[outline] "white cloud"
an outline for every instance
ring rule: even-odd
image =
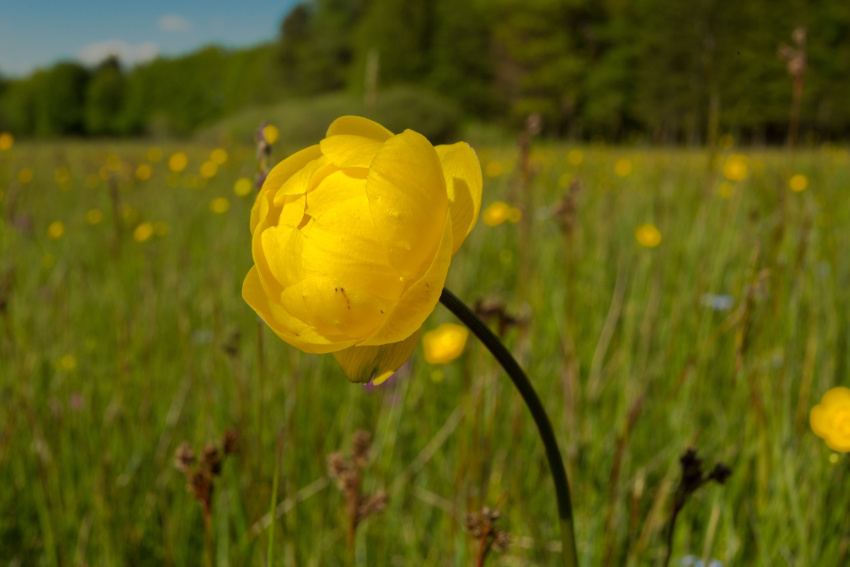
[[[160,17],[157,23],[160,30],[168,32],[180,33],[188,31],[191,27],[191,23],[180,15],[174,14],[168,14]]]
[[[89,65],[96,65],[111,56],[115,56],[124,64],[130,66],[152,60],[157,56],[159,50],[157,44],[148,41],[137,45],[131,45],[121,40],[114,39],[90,44],[79,50],[77,55],[80,60]]]

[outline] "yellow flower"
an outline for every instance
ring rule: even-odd
[[[21,184],[29,184],[33,179],[34,175],[34,171],[30,168],[24,168],[19,171],[18,175],[18,179]]]
[[[186,154],[182,152],[175,152],[169,159],[169,169],[176,173],[182,172],[186,168],[188,164],[188,158]]]
[[[211,152],[210,156],[210,160],[217,165],[222,165],[226,162],[228,158],[228,154],[226,150],[222,148],[217,148]]]
[[[61,184],[67,183],[70,179],[70,171],[66,166],[61,166],[55,170],[54,175],[56,181]]]
[[[649,248],[653,248],[658,246],[662,240],[662,236],[659,230],[652,224],[641,224],[635,231],[635,237],[640,245]]]
[[[468,331],[466,327],[450,323],[446,323],[439,326],[434,330],[424,334],[422,338],[425,357],[426,361],[432,364],[440,364],[447,363],[455,359],[461,355],[465,346],[468,336]]]
[[[486,208],[482,214],[482,218],[485,224],[492,227],[497,226],[507,221],[517,224],[521,219],[522,215],[520,210],[511,206],[504,202],[500,201],[496,201]]]
[[[218,164],[211,160],[210,160],[203,163],[200,167],[200,173],[203,178],[209,179],[215,176],[218,170]]]
[[[76,369],[77,365],[77,361],[75,357],[71,354],[66,354],[56,361],[56,365],[57,369],[61,371],[67,372],[71,372]]]
[[[373,121],[347,115],[334,121],[322,141],[291,156],[271,170],[257,197],[251,216],[252,248],[254,263],[243,284],[243,297],[282,340],[308,353],[332,353],[352,382],[383,382],[406,361],[417,344],[423,323],[439,300],[451,259],[474,226],[480,207],[482,180],[480,166],[473,150],[465,143],[433,147],[421,134],[408,130],[396,135]]]
[[[169,229],[168,224],[163,221],[158,221],[153,224],[153,231],[157,236],[162,237],[168,233]]]
[[[0,151],[5,151],[11,149],[14,144],[14,138],[11,133],[7,132],[0,132]]]
[[[54,240],[58,240],[64,235],[65,231],[65,224],[61,221],[54,221],[48,226],[47,233],[49,237]]]
[[[616,175],[620,177],[627,177],[631,172],[633,168],[632,162],[627,158],[619,158],[615,164],[614,169]]]
[[[88,211],[86,215],[86,220],[89,224],[94,225],[98,224],[102,221],[103,215],[102,210],[95,208]]]
[[[152,167],[148,164],[140,164],[135,171],[135,175],[138,180],[142,181],[146,180],[150,178],[152,174]]]
[[[719,184],[717,191],[718,195],[723,199],[727,199],[731,198],[734,192],[734,186],[730,183],[724,182]]]
[[[810,413],[810,425],[814,433],[825,440],[828,446],[835,451],[844,452],[850,452],[850,388],[840,386],[828,390],[824,395],[820,404],[814,406]]]
[[[747,178],[749,174],[748,160],[745,155],[733,154],[728,157],[724,162],[722,170],[725,177],[730,181],[736,182],[741,181]]]
[[[228,199],[223,197],[219,197],[214,199],[210,203],[210,210],[215,213],[222,214],[228,211],[230,204]]]
[[[134,239],[139,243],[143,243],[150,239],[154,232],[153,225],[149,222],[145,221],[147,222],[143,222],[136,227],[133,234]]]
[[[250,179],[246,177],[242,177],[237,180],[234,185],[234,193],[238,196],[243,197],[248,195],[252,192],[253,188],[253,183]]]
[[[504,167],[502,163],[494,160],[487,163],[485,169],[485,173],[488,177],[493,178],[500,176],[504,171]]]
[[[567,160],[570,165],[576,166],[580,165],[583,161],[584,157],[582,151],[578,149],[571,149],[567,154]]]
[[[808,186],[808,180],[806,176],[801,174],[796,174],[790,178],[788,184],[792,191],[797,192],[801,192],[806,190]]]
[[[263,129],[263,135],[265,139],[268,144],[274,144],[278,140],[279,136],[279,132],[277,128],[273,125],[266,125]]]

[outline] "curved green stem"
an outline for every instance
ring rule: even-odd
[[[493,355],[506,371],[523,398],[533,417],[544,445],[549,466],[555,486],[560,523],[563,559],[565,567],[577,567],[578,563],[574,531],[574,524],[569,485],[564,465],[553,429],[543,406],[530,381],[511,354],[497,337],[469,307],[445,287],[439,300],[471,330]]]

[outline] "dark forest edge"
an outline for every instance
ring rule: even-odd
[[[436,140],[451,137],[459,124],[470,121],[493,123],[506,128],[518,127],[529,113],[541,114],[547,135],[577,139],[638,140],[665,143],[711,144],[719,133],[733,133],[741,142],[784,143],[795,119],[793,84],[786,53],[805,50],[803,73],[798,76],[800,138],[811,141],[847,139],[850,129],[850,2],[827,0],[818,3],[714,0],[681,3],[655,0],[597,2],[587,0],[314,0],[299,4],[284,17],[276,41],[240,51],[208,47],[181,58],[161,59],[127,70],[113,58],[92,69],[73,62],[62,62],[22,79],[0,79],[0,128],[21,137],[92,136],[100,137],[155,136],[181,137],[239,128],[239,119],[285,104],[306,104],[316,116],[290,111],[293,136],[328,122],[325,113],[354,112],[374,117],[396,128],[419,127]],[[792,42],[792,31],[806,28],[805,44]]]

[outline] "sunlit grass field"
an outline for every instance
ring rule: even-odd
[[[238,453],[227,456],[214,484],[210,529],[213,565],[264,565],[272,537],[272,565],[342,565],[346,563],[345,499],[328,475],[327,456],[338,449],[348,455],[355,430],[366,429],[374,438],[363,487],[367,494],[386,489],[390,502],[381,514],[367,519],[357,532],[355,565],[474,565],[477,543],[465,531],[465,515],[486,505],[502,510],[500,525],[513,536],[509,551],[488,557],[489,565],[557,565],[560,561],[554,491],[534,424],[506,376],[480,345],[470,340],[462,357],[440,367],[426,364],[420,349],[393,379],[378,388],[349,384],[331,356],[304,355],[274,337],[241,298],[241,282],[252,264],[248,219],[255,192],[244,187],[258,168],[249,145],[200,146],[196,144],[18,142],[0,154],[0,559],[4,565],[203,565],[205,544],[204,516],[173,456],[185,441],[198,453],[232,429],[238,435]],[[850,316],[850,157],[845,149],[827,145],[795,152],[726,147],[712,157],[704,150],[552,145],[534,144],[526,165],[515,145],[476,146],[485,174],[483,206],[503,200],[522,210],[522,220],[490,226],[480,221],[452,263],[447,286],[467,302],[499,302],[521,324],[504,329],[504,339],[525,367],[554,422],[572,485],[581,565],[660,565],[664,559],[671,497],[681,474],[678,457],[695,446],[708,469],[721,461],[733,469],[726,485],[708,484],[689,501],[677,520],[671,565],[711,557],[726,566],[844,565],[849,557],[850,460],[831,451],[808,427],[808,412],[829,387],[848,383]],[[453,319],[439,304],[425,330]],[[279,487],[273,500],[273,478],[279,465]]]

